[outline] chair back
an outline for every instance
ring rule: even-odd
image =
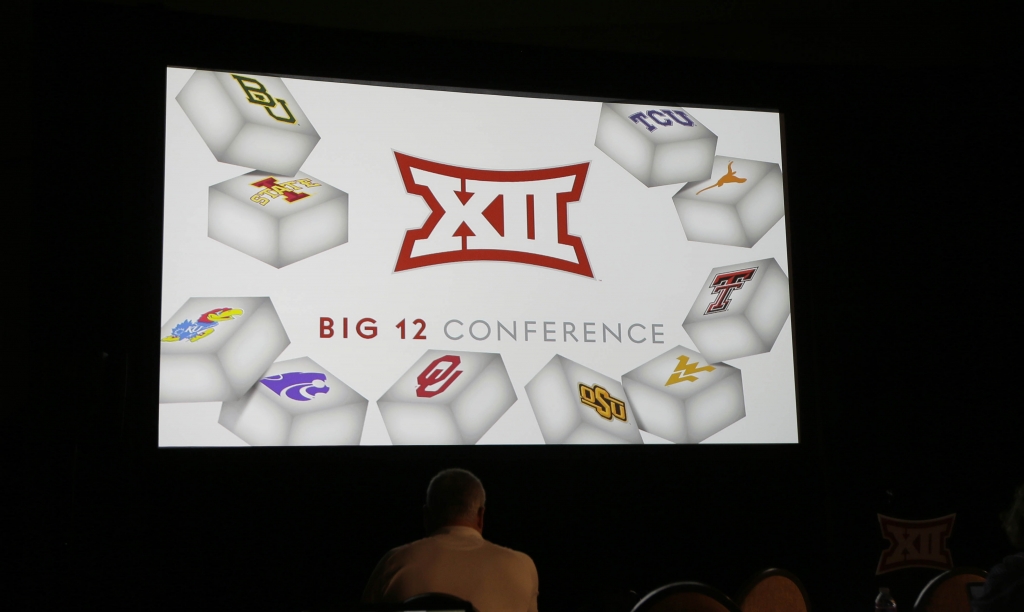
[[[914,605],[914,612],[971,612],[971,607],[967,589],[967,583],[984,582],[987,574],[984,570],[969,568],[955,568],[944,572],[935,577],[923,588]]]
[[[785,570],[774,568],[757,573],[745,588],[739,598],[739,604],[742,612],[810,612],[809,600],[804,586],[796,576]]]
[[[637,603],[632,612],[741,612],[737,605],[724,594],[710,586],[695,582],[680,582],[667,585],[654,590]]]

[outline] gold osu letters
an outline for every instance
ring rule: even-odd
[[[600,416],[606,419],[610,420],[614,418],[623,421],[627,421],[626,410],[624,402],[610,395],[606,389],[598,385],[589,386],[583,383],[579,383],[579,389],[580,399],[583,404],[595,409]]]

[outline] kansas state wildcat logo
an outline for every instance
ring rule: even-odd
[[[327,393],[330,389],[326,384],[326,374],[311,372],[289,372],[284,374],[272,375],[261,379],[261,383],[276,394],[297,401],[307,401],[313,399],[315,395]]]

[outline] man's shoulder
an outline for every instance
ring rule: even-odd
[[[394,548],[387,552],[381,562],[401,564],[423,555],[431,556],[439,549],[445,549],[451,547],[453,541],[444,534],[434,534]],[[526,571],[537,572],[534,562],[530,556],[520,551],[497,544],[478,536],[477,543],[473,547],[479,552],[485,552],[486,556],[507,566],[514,566]],[[457,543],[455,549],[462,548]],[[465,543],[462,539],[454,541]]]
[[[510,548],[485,540],[485,542],[492,554],[504,557],[513,562],[534,567],[536,567],[531,557],[526,553]]]

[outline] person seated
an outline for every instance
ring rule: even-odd
[[[1003,517],[1004,526],[1011,542],[1019,551],[1005,558],[993,567],[989,572],[981,595],[972,601],[972,612],[1024,612],[1024,483],[1016,491],[1014,502],[1011,508]]]
[[[460,469],[447,469],[434,476],[427,489],[424,522],[427,537],[391,550],[379,561],[366,586],[362,600],[366,603],[395,603],[423,593],[446,593],[470,602],[478,612],[537,612],[538,574],[534,563],[528,555],[489,542],[482,537],[486,498],[482,482],[470,472]]]

